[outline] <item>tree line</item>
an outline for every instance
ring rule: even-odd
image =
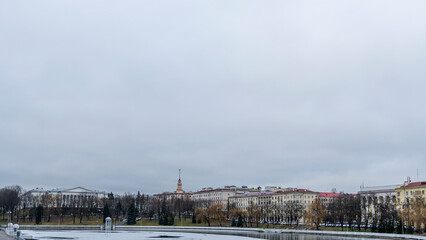
[[[395,199],[382,197],[383,201],[374,201],[375,197],[373,196],[371,201],[359,195],[343,194],[334,198],[327,204],[323,204],[318,198],[311,204],[305,213],[306,222],[314,224],[317,229],[321,226],[340,226],[341,230],[346,227],[352,230],[356,229],[359,231],[367,231],[385,233],[424,233],[426,224],[426,210],[425,199],[420,196],[416,197],[413,203],[403,206],[395,202]]]
[[[176,218],[179,221],[192,217],[194,212],[194,203],[186,198],[176,198],[170,199],[154,197],[150,195],[138,193],[136,194],[126,193],[121,195],[110,193],[106,197],[102,199],[90,196],[81,195],[77,195],[66,202],[60,195],[54,195],[47,192],[39,196],[25,193],[20,186],[10,186],[0,189],[0,201],[1,221],[6,222],[28,223],[32,222],[36,224],[40,224],[44,222],[61,224],[67,219],[71,218],[73,224],[80,224],[85,220],[96,220],[100,223],[104,222],[106,217],[111,217],[113,221],[119,224],[135,224],[138,219],[145,218],[150,220],[157,219],[161,225],[173,225]]]
[[[190,218],[194,224],[204,223],[209,226],[213,224],[221,226],[250,227],[257,227],[261,224],[270,225],[298,225],[302,223],[317,228],[338,227],[342,230],[347,228],[352,230],[395,233],[403,233],[423,232],[426,223],[425,214],[426,209],[424,199],[418,198],[409,205],[400,210],[395,202],[389,199],[379,202],[370,202],[362,199],[360,195],[342,194],[326,202],[316,199],[306,208],[299,202],[289,202],[281,205],[275,204],[251,205],[246,209],[240,209],[233,205],[213,204],[209,201],[193,201],[185,196],[179,197],[153,196],[139,193],[135,194],[127,193],[121,195],[110,193],[103,199],[79,196],[67,204],[63,204],[63,200],[58,196],[47,193],[37,197],[25,193],[20,186],[11,186],[0,189],[0,202],[1,220],[13,222],[31,222],[38,224],[45,222],[51,222],[60,224],[64,222],[64,218],[71,219],[73,224],[78,224],[86,220],[95,220],[102,223],[106,217],[111,217],[115,224],[136,224],[140,219],[155,220],[160,225],[175,225]]]

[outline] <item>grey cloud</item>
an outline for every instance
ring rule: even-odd
[[[184,169],[184,190],[196,190],[206,186],[239,185],[276,185],[305,187],[323,191],[335,188],[355,192],[363,181],[370,185],[399,183],[408,175],[414,176],[418,167],[424,179],[425,151],[422,143],[426,132],[424,102],[426,49],[425,16],[426,4],[422,1],[401,2],[397,1],[273,1],[263,2],[251,1],[177,2],[135,1],[115,2],[93,1],[51,2],[39,1],[25,2],[5,2],[0,10],[0,117],[0,157],[2,164],[0,179],[4,185],[21,184],[26,188],[82,185],[91,188],[116,192],[141,191],[152,193],[174,190],[179,167]]]

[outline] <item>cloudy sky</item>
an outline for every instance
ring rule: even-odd
[[[231,185],[299,187],[320,191],[341,190],[354,193],[364,181],[365,186],[401,183],[408,176],[417,181],[417,168],[420,180],[426,180],[426,2],[378,0],[330,1],[231,1],[82,1],[0,1],[0,187],[17,184],[27,189],[81,186],[106,191],[155,193],[175,190],[179,167],[183,174],[184,190],[193,191],[201,188]]]

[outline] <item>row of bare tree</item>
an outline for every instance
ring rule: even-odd
[[[422,231],[425,225],[425,204],[424,199],[418,199],[402,210],[398,211],[394,201],[386,201],[375,204],[373,208],[370,203],[361,200],[360,195],[341,194],[325,204],[318,199],[313,202],[306,210],[300,202],[288,202],[284,204],[275,204],[251,205],[246,209],[239,209],[232,205],[213,204],[208,201],[195,202],[185,197],[168,198],[164,197],[155,197],[139,193],[135,194],[128,193],[121,195],[110,193],[107,198],[102,199],[80,196],[75,197],[65,204],[63,198],[46,193],[38,197],[34,197],[30,194],[25,194],[20,186],[11,186],[0,189],[0,209],[3,221],[24,222],[32,222],[36,220],[37,206],[42,205],[42,218],[44,222],[64,222],[64,217],[72,217],[73,222],[94,219],[101,221],[107,215],[115,221],[120,222],[127,218],[130,206],[135,207],[137,218],[158,219],[160,224],[173,224],[177,221],[182,221],[192,217],[194,223],[204,222],[210,226],[213,221],[221,226],[225,224],[226,220],[230,220],[233,226],[243,226],[248,227],[259,226],[259,223],[272,224],[292,224],[297,225],[301,222],[313,224],[317,229],[321,226],[334,226],[362,229],[370,228],[374,231],[387,232],[410,231],[410,227],[405,229],[404,225],[416,227],[417,231]]]
[[[334,198],[329,204],[324,206],[318,199],[313,202],[305,213],[305,217],[306,221],[315,225],[317,230],[321,224],[325,226],[330,225],[334,226],[339,225],[343,231],[344,226],[352,229],[355,226],[360,232],[362,227],[366,231],[369,229],[374,232],[399,233],[412,233],[415,231],[422,234],[426,225],[426,208],[425,199],[419,196],[410,204],[402,206],[397,204],[392,198],[385,198],[385,201],[369,202],[361,199],[361,196],[357,195],[344,194]]]
[[[320,226],[329,227],[340,227],[343,231],[344,227],[354,230],[355,227],[359,231],[369,229],[376,232],[401,233],[411,233],[415,230],[420,233],[424,231],[426,211],[424,199],[419,198],[410,205],[403,209],[398,211],[396,203],[392,201],[388,201],[375,203],[374,212],[368,211],[372,206],[362,203],[360,195],[346,194],[339,194],[341,195],[333,198],[329,202],[324,203],[319,199],[314,200],[306,210],[300,202],[288,202],[284,204],[268,204],[258,205],[252,204],[246,209],[241,209],[231,205],[226,208],[220,204],[209,205],[205,203],[203,207],[196,208],[195,213],[197,222],[204,222],[210,226],[213,221],[222,226],[226,219],[231,219],[232,226],[247,227],[259,226],[259,223],[272,224],[287,224],[298,225],[300,221],[312,225],[318,230]]]
[[[1,189],[0,190],[0,209],[2,216],[2,220],[11,219],[16,215],[19,209],[18,207],[20,202],[20,198],[22,190],[20,186],[8,186],[10,187],[5,187]]]

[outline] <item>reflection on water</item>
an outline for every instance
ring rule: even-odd
[[[90,240],[101,240],[105,239],[110,240],[132,240],[167,239],[190,240],[214,240],[218,239],[223,240],[252,240],[257,239],[280,240],[361,240],[364,238],[358,238],[335,236],[320,236],[316,235],[281,233],[235,232],[231,231],[227,232],[214,232],[200,233],[178,232],[163,232],[141,231],[117,231],[108,233],[97,231],[34,231],[26,230],[28,231],[23,231],[25,235],[29,235],[36,239],[42,240],[47,239],[67,239]],[[375,240],[372,238],[368,238],[368,240]]]

